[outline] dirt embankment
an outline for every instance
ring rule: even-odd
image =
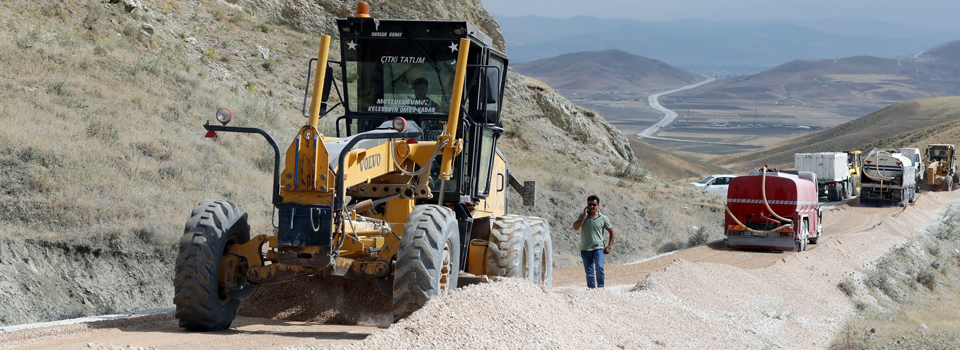
[[[557,289],[551,293],[524,281],[508,280],[462,288],[447,296],[433,298],[425,307],[408,318],[381,330],[362,326],[348,327],[242,317],[230,331],[208,334],[179,332],[169,314],[128,321],[129,325],[105,327],[93,325],[79,330],[74,326],[63,326],[64,332],[77,334],[66,338],[49,329],[0,334],[0,343],[11,339],[22,345],[75,344],[74,348],[96,341],[95,349],[131,345],[175,349],[220,346],[235,348],[275,348],[294,345],[299,349],[330,348],[362,349],[373,348],[516,348],[520,349],[703,348],[705,343],[716,348],[757,349],[773,348],[800,349],[829,347],[862,303],[880,303],[866,298],[855,303],[839,286],[842,282],[854,284],[858,290],[868,291],[869,273],[882,258],[930,227],[935,227],[947,206],[960,206],[960,193],[926,193],[908,208],[869,208],[846,206],[825,213],[825,235],[820,243],[801,253],[729,251],[713,245],[693,248],[638,264],[611,267],[605,290],[585,290],[575,268],[557,271]],[[312,304],[319,295],[306,294],[305,301]]]
[[[0,240],[0,325],[18,324],[150,309],[170,306],[173,299],[172,279],[175,249],[166,250],[131,245],[125,246],[96,246],[83,244],[24,239],[5,238]]]

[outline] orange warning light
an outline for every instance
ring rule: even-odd
[[[370,17],[369,12],[369,4],[365,1],[360,1],[357,5],[356,17],[363,18],[368,18]]]

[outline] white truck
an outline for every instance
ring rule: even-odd
[[[843,152],[821,152],[817,153],[801,153],[795,154],[795,166],[797,171],[802,172],[813,172],[816,176],[818,193],[821,198],[825,197],[829,201],[837,201],[849,198],[852,196],[855,184],[851,184],[848,163],[848,155]]]
[[[861,205],[876,206],[906,206],[908,202],[913,204],[917,187],[916,167],[908,156],[893,150],[874,149],[864,158],[863,177],[861,181],[861,190],[859,201]]]
[[[897,152],[902,154],[911,160],[916,172],[916,182],[922,184],[925,178],[925,169],[923,165],[923,155],[922,151],[918,148],[898,148]],[[919,186],[916,192],[920,192]]]

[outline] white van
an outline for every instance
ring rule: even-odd
[[[910,159],[914,166],[916,170],[916,176],[915,176],[917,183],[922,183],[925,178],[926,172],[924,171],[925,167],[922,161],[922,154],[919,148],[898,148],[897,151],[905,156]]]

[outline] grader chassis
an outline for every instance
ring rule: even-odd
[[[960,173],[958,173],[956,161],[956,150],[954,144],[947,144],[942,143],[927,145],[924,150],[926,178],[923,181],[923,187],[928,190],[952,191],[960,185]]]
[[[327,62],[330,36],[322,36],[314,78],[307,124],[300,128],[281,159],[280,147],[268,133],[256,128],[226,126],[233,114],[225,108],[217,112],[218,125],[205,124],[209,136],[219,131],[262,134],[275,151],[272,201],[278,212],[277,235],[252,235],[242,206],[223,200],[202,200],[189,216],[181,242],[174,281],[176,312],[180,327],[200,332],[229,328],[243,299],[249,298],[259,285],[312,274],[376,280],[382,293],[392,297],[394,319],[404,318],[424,305],[431,296],[448,293],[462,284],[487,276],[521,277],[549,288],[552,282],[552,243],[549,224],[541,218],[510,215],[507,206],[507,183],[523,195],[524,205],[535,205],[536,182],[518,182],[495,144],[503,132],[501,114],[508,59],[492,47],[492,40],[468,22],[373,19],[366,4],[361,1],[356,16],[336,20],[343,60]],[[337,138],[321,134],[317,129],[318,119],[329,112],[327,102],[331,87],[336,89],[345,112],[337,121]],[[341,69],[343,90],[331,82],[335,65]]]

